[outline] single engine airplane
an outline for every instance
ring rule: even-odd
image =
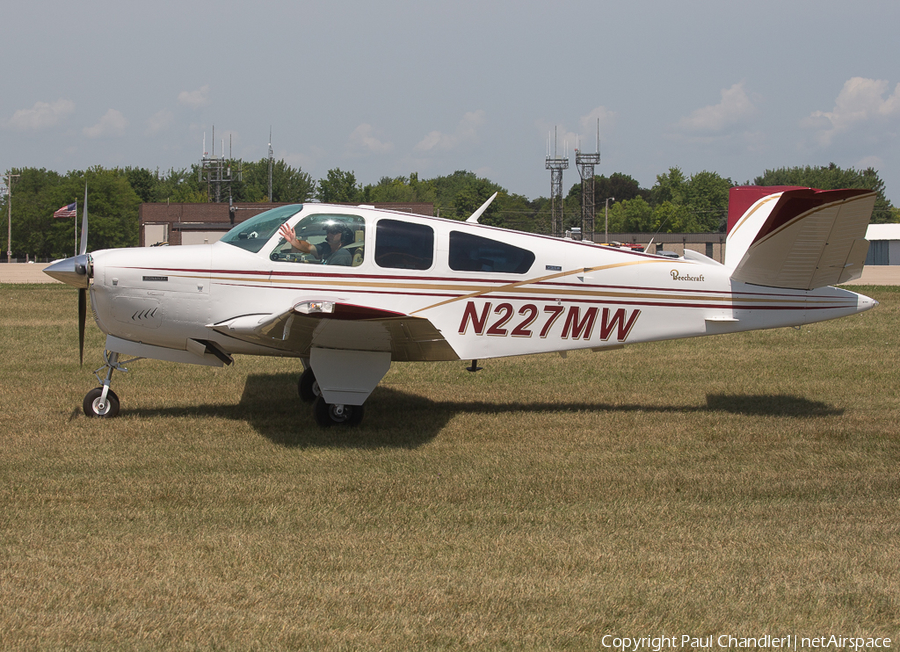
[[[86,251],[87,213],[85,205],[80,254],[46,267],[47,275],[79,288],[79,332],[82,361],[88,291],[94,318],[106,338],[104,364],[94,372],[101,384],[87,394],[82,404],[86,416],[115,417],[120,401],[110,387],[113,372],[140,358],[218,366],[232,363],[234,354],[296,357],[303,362],[297,390],[322,426],[359,424],[365,402],[394,361],[471,360],[471,371],[480,359],[581,349],[603,350],[635,343],[801,325],[859,313],[878,304],[866,296],[832,286],[860,276],[868,248],[865,233],[877,195],[869,190],[820,190],[790,187],[733,187],[724,265],[689,249],[679,258],[507,230],[477,223],[491,199],[465,222],[361,207],[312,203],[276,207],[238,224],[213,245]]]

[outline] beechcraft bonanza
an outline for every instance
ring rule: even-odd
[[[394,361],[471,361],[508,356],[586,349],[597,351],[635,343],[801,325],[856,314],[878,305],[868,297],[833,286],[860,276],[868,248],[865,234],[876,196],[868,190],[739,187],[732,189],[724,265],[691,250],[677,258],[490,227],[476,222],[487,203],[465,222],[359,207],[313,203],[277,207],[240,223],[213,245],[86,251],[87,209],[83,218],[80,254],[46,267],[47,275],[79,288],[79,329],[82,360],[87,293],[97,325],[106,336],[105,362],[95,373],[101,385],[87,393],[82,406],[87,416],[115,417],[120,401],[110,387],[113,372],[140,357],[213,366],[231,364],[234,354],[298,357],[304,367],[298,387],[301,398],[311,403],[319,425],[359,424],[365,402]]]

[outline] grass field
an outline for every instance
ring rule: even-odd
[[[79,409],[101,359],[103,336],[90,325],[83,369],[77,363],[76,292],[62,285],[2,285],[0,327],[0,648],[29,650],[604,649],[604,637],[705,636],[891,636],[900,647],[900,400],[898,394],[900,287],[857,288],[882,302],[875,310],[843,320],[790,329],[627,347],[620,351],[488,361],[477,375],[465,372],[465,363],[395,364],[369,400],[361,428],[320,430],[295,393],[300,361],[240,357],[231,368],[215,369],[141,360],[113,380],[123,408],[117,420],[87,420]]]

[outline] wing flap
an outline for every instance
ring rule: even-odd
[[[330,301],[330,312],[307,312],[308,305],[312,302],[305,301],[278,313],[242,316],[211,326],[213,330],[244,341],[284,351],[288,354],[306,357],[312,348],[381,352],[390,352],[393,361],[429,361],[458,360],[459,358],[437,328],[426,318],[406,316],[383,310]]]

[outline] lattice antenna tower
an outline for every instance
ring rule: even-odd
[[[595,205],[594,182],[594,166],[600,163],[600,135],[598,118],[597,125],[597,146],[596,153],[587,154],[576,148],[576,161],[582,184],[582,238],[594,242]]]
[[[569,167],[569,161],[567,151],[564,157],[559,157],[557,153],[558,140],[555,127],[554,132],[554,140],[553,157],[550,156],[550,147],[548,134],[548,150],[545,162],[545,168],[551,171],[551,234],[556,237],[561,237],[563,230],[563,210],[562,187],[563,171]]]
[[[215,156],[215,133],[213,125],[212,132],[212,153],[206,152],[206,137],[204,132],[203,149],[203,156],[201,160],[199,175],[200,183],[206,182],[207,186],[208,201],[218,203],[223,200],[223,190],[227,191],[227,196],[231,198],[231,183],[232,179],[231,168],[224,154],[224,140],[222,144],[222,155]]]

